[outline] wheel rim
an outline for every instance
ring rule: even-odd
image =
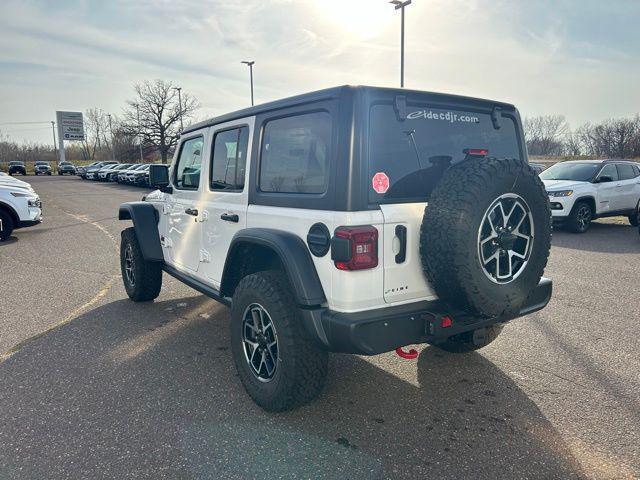
[[[277,334],[272,320],[268,312],[260,304],[254,303],[246,308],[243,315],[242,332],[243,347],[246,360],[253,375],[261,382],[268,382],[272,380],[277,370],[278,358],[279,352]]]
[[[531,254],[534,235],[534,223],[530,208],[523,198],[516,194],[508,193],[497,198],[484,213],[478,232],[478,246],[479,262],[484,273],[493,283],[504,284],[514,281],[525,269]]]
[[[581,230],[585,230],[589,224],[591,220],[591,211],[589,207],[583,204],[576,213],[576,217],[578,225]]]
[[[125,273],[127,280],[130,285],[135,285],[135,277],[133,267],[133,257],[132,248],[130,244],[125,248]]]

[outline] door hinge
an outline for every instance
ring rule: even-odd
[[[205,250],[201,249],[199,252],[200,256],[200,260],[198,260],[202,263],[209,263],[210,261],[210,254]]]
[[[162,207],[162,212],[165,216],[166,215],[170,213],[171,213],[171,206],[165,203]]]

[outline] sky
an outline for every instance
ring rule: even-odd
[[[250,103],[249,72],[241,60],[254,60],[255,99],[259,103],[340,84],[399,86],[400,15],[387,0],[149,0],[71,1],[0,0],[0,131],[14,140],[53,143],[50,125],[15,125],[7,122],[54,121],[56,110],[82,111],[94,107],[119,116],[127,100],[133,98],[133,84],[158,78],[172,82],[199,99],[198,120],[246,107]],[[640,107],[640,0],[593,1],[589,0],[415,0],[406,9],[406,45],[405,84],[408,88],[473,96],[515,103],[523,116],[564,114],[574,128],[587,121],[635,115]]]

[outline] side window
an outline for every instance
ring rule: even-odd
[[[264,128],[260,164],[259,187],[261,191],[267,192],[317,194],[324,193],[328,187],[331,144],[331,115],[326,112],[314,112],[268,121]]]
[[[636,175],[636,174],[632,165],[630,164],[624,164],[620,163],[622,164],[617,164],[617,167],[620,180],[626,180],[633,179]]]
[[[203,137],[198,137],[189,139],[182,143],[180,152],[175,170],[175,187],[179,189],[192,190],[197,190],[199,185],[200,177],[203,142]]]
[[[213,141],[212,163],[210,183],[211,189],[218,190],[240,190],[244,189],[249,127],[242,127],[215,133],[214,142]]]
[[[612,178],[612,181],[616,181],[619,179],[617,170],[615,164],[607,164],[601,171],[597,178],[599,178],[603,176],[608,176]]]

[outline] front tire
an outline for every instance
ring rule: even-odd
[[[640,223],[640,201],[639,204],[631,215],[628,216],[629,223],[634,227],[638,227]]]
[[[0,241],[3,241],[9,238],[14,228],[14,224],[13,220],[10,215],[6,212],[0,209]]]
[[[162,270],[160,262],[152,262],[144,260],[133,226],[122,231],[121,238],[121,247],[120,251],[121,267],[122,276],[125,289],[130,299],[136,302],[149,301],[154,300],[160,293],[162,282]]]
[[[488,327],[478,329],[453,336],[441,343],[434,345],[440,349],[452,353],[466,353],[480,349],[488,345],[496,339],[503,329],[503,325],[499,324],[495,324]]]
[[[593,218],[593,212],[591,206],[586,202],[577,202],[574,206],[567,220],[567,224],[566,225],[569,230],[574,233],[583,233],[587,231]]]
[[[235,290],[231,311],[231,336],[233,357],[241,382],[250,396],[259,406],[268,411],[286,411],[307,403],[314,399],[322,391],[327,373],[328,354],[313,344],[301,322],[299,311],[291,295],[291,289],[284,274],[278,271],[264,271],[249,275],[242,279]]]

